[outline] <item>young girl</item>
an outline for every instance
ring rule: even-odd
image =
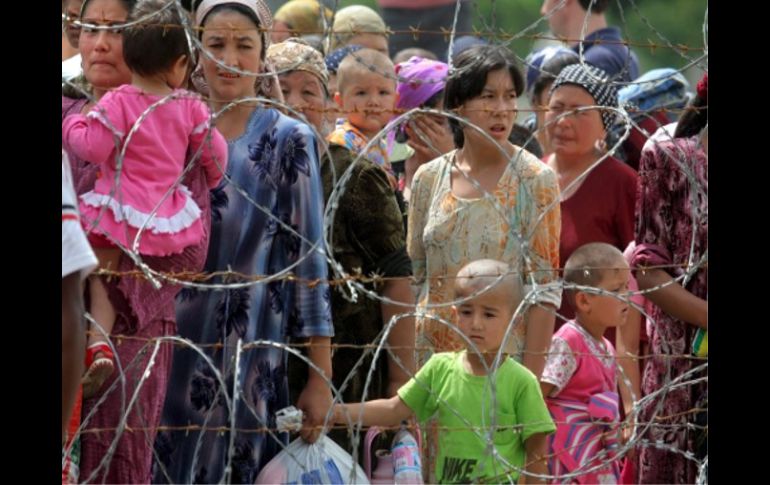
[[[149,20],[126,27],[123,33],[123,56],[132,73],[132,82],[104,95],[87,115],[74,114],[63,121],[62,136],[65,147],[78,157],[100,165],[101,173],[93,190],[82,195],[79,204],[83,221],[102,268],[117,268],[122,247],[132,251],[139,229],[143,228],[137,250],[141,256],[166,256],[182,252],[186,247],[197,243],[205,235],[200,209],[191,197],[189,189],[179,182],[189,155],[204,165],[209,188],[215,187],[221,181],[227,158],[227,148],[223,136],[209,126],[209,108],[195,95],[181,89],[188,77],[190,64],[186,35],[177,9],[167,8],[162,0],[146,0],[138,3],[128,18],[129,22],[154,14]],[[116,317],[103,282],[97,277],[89,277],[90,313],[103,330],[92,329],[88,341],[83,389],[84,398],[93,395],[114,371],[113,355],[106,341]],[[108,70],[112,67],[105,61],[103,69]]]
[[[628,292],[629,270],[623,254],[614,246],[604,243],[589,243],[575,250],[565,264],[564,281],[568,284],[599,288],[614,295],[599,294],[573,289],[567,290],[567,297],[571,299],[576,311],[576,317],[564,325],[554,334],[546,365],[541,378],[541,388],[550,412],[557,426],[556,432],[549,440],[549,474],[555,475],[554,483],[618,483],[620,472],[617,461],[611,461],[618,441],[617,425],[618,419],[617,368],[613,346],[603,335],[607,328],[623,325],[627,319],[628,303],[619,297]],[[564,475],[587,470],[595,470],[565,479]]]

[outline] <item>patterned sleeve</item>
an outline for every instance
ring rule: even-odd
[[[412,272],[411,263],[406,251],[403,221],[396,197],[384,170],[376,165],[367,163],[362,166],[350,181],[350,192],[342,206],[346,212],[354,245],[374,267],[363,267],[364,274],[374,271],[383,276],[391,277],[398,276],[409,276]]]
[[[428,217],[428,213],[431,202],[433,180],[435,176],[435,166],[432,162],[419,167],[412,181],[408,220],[407,243],[407,251],[412,262],[413,275],[417,284],[421,284],[425,281],[426,273],[426,256],[423,244],[423,233]]]
[[[293,247],[287,250],[293,256],[288,263],[301,262],[293,271],[301,281],[294,282],[294,307],[289,319],[288,333],[295,337],[326,336],[333,336],[328,279],[328,270],[325,257],[325,245],[323,241],[323,196],[315,137],[308,126],[296,122],[281,140],[280,165],[284,181],[290,184],[292,203],[292,213],[288,215],[290,224],[305,240],[295,236],[288,239]]]
[[[211,190],[218,185],[226,170],[228,155],[227,143],[222,134],[210,124],[211,119],[208,107],[201,101],[197,99],[192,99],[192,108],[194,125],[189,138],[190,145],[189,152],[190,156],[197,156],[198,163],[202,165],[205,171],[207,184]]]
[[[540,381],[555,385],[550,397],[554,397],[559,394],[569,381],[576,370],[577,366],[577,362],[571,349],[566,340],[558,336],[554,336],[549,350],[549,354]]]
[[[130,127],[126,125],[119,93],[109,91],[86,115],[78,114],[69,115],[63,120],[62,129],[62,143],[66,150],[80,159],[100,165],[108,161],[110,155],[116,148],[120,146]]]
[[[636,246],[632,261],[632,267],[637,267],[644,264],[651,254],[659,255],[668,253],[667,248],[671,246],[669,238],[672,233],[671,209],[669,202],[667,183],[668,179],[663,169],[665,153],[663,146],[672,147],[669,141],[647,142],[642,151],[637,189],[637,195],[635,215],[635,236]]]
[[[536,216],[532,223],[536,223],[535,228],[530,228],[531,234],[530,244],[535,281],[542,285],[555,282],[558,278],[558,273],[554,270],[559,268],[559,245],[561,229],[560,194],[555,172],[545,166],[534,178],[532,186],[532,196],[535,202],[535,212]],[[561,302],[561,289],[554,288],[540,292],[536,300],[541,303],[552,305],[559,309]]]

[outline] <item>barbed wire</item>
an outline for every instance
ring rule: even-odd
[[[571,38],[540,33],[527,35],[513,34],[500,30],[472,30],[470,31],[458,31],[454,34],[461,36],[471,36],[504,40],[535,40],[556,41],[568,44],[578,44],[582,38]],[[67,21],[77,28],[95,31],[111,31],[120,32],[126,28],[141,23],[148,27],[152,26],[170,29],[184,29],[200,35],[208,29],[204,27],[193,26],[189,28],[175,24],[144,22],[140,20],[119,24],[109,25],[92,24],[76,20],[68,20],[66,15],[62,14],[62,20]],[[645,41],[639,41],[604,39],[598,39],[592,42],[598,45],[620,45],[628,47],[648,48],[652,51],[663,49],[685,52],[705,52],[706,48],[698,46],[690,46],[680,43],[675,45],[669,42],[657,43],[649,40]],[[449,42],[452,32],[447,29],[438,30],[422,29],[418,27],[411,26],[407,30],[394,30],[388,29],[387,35],[410,34],[418,41],[420,35],[431,35],[442,36]],[[326,35],[330,36],[343,33],[356,35],[369,34],[383,34],[378,30],[354,29],[335,31],[331,29],[308,29],[296,30],[295,34],[306,35]],[[275,31],[271,28],[251,27],[233,27],[231,31],[252,31],[262,33],[285,32],[283,31]]]
[[[536,478],[565,480],[594,472],[624,458],[630,450],[651,447],[677,453],[698,465],[699,483],[704,482],[708,458],[698,459],[689,450],[681,450],[671,444],[645,438],[649,428],[704,429],[708,427],[688,422],[663,423],[670,420],[704,412],[708,409],[695,406],[675,414],[663,415],[663,403],[670,392],[707,382],[707,377],[700,377],[708,368],[707,360],[687,353],[674,352],[667,341],[661,342],[662,352],[644,355],[616,356],[612,354],[572,352],[576,356],[612,357],[619,382],[630,390],[633,403],[632,410],[618,426],[632,426],[632,437],[610,456],[605,452],[584,466],[568,474],[559,476],[535,474],[508,462],[497,450],[490,435],[494,430],[507,427],[497,423],[498,403],[496,373],[505,356],[503,350],[529,308],[542,305],[537,300],[544,292],[555,290],[574,290],[609,296],[628,303],[654,325],[655,320],[630,298],[646,295],[675,284],[687,285],[697,272],[707,269],[707,252],[696,255],[695,246],[697,226],[708,214],[693,214],[691,246],[687,262],[653,266],[636,271],[662,270],[680,274],[668,282],[648,289],[618,294],[600,288],[567,284],[557,279],[563,268],[535,268],[531,261],[531,243],[535,231],[543,222],[543,217],[562,201],[555,199],[543,211],[527,233],[513,226],[509,235],[521,246],[526,268],[534,268],[527,271],[513,271],[497,276],[497,280],[465,297],[442,303],[430,302],[414,311],[405,311],[394,316],[386,323],[376,339],[366,344],[331,343],[331,349],[361,349],[363,353],[339,390],[313,361],[300,351],[311,346],[307,341],[282,343],[257,339],[250,341],[237,340],[232,360],[219,367],[205,350],[229,349],[233,346],[223,342],[216,343],[196,342],[176,336],[145,337],[116,333],[108,336],[98,323],[89,318],[93,332],[103,335],[116,355],[123,341],[133,341],[145,343],[134,358],[123,367],[120,359],[116,359],[116,378],[99,396],[95,404],[82,421],[77,435],[104,432],[114,433],[114,438],[101,462],[83,482],[88,483],[96,478],[99,472],[109,466],[123,434],[141,432],[149,435],[163,431],[199,432],[191,476],[195,473],[204,431],[212,431],[229,435],[223,478],[225,483],[231,482],[235,440],[237,433],[261,433],[282,444],[276,427],[243,428],[236,426],[236,411],[243,406],[260,423],[261,415],[250,403],[239,383],[240,362],[244,353],[261,348],[273,348],[299,359],[322,376],[332,391],[334,403],[342,403],[342,395],[352,376],[362,371],[367,372],[361,400],[365,400],[370,390],[376,364],[383,353],[411,377],[416,377],[401,361],[395,351],[404,348],[387,342],[390,332],[400,320],[418,317],[436,322],[460,337],[470,352],[481,354],[476,346],[455,324],[429,312],[471,300],[500,284],[505,276],[525,277],[528,284],[527,293],[512,315],[502,344],[491,366],[482,358],[489,376],[489,403],[493,412],[487,427],[474,426],[455,409],[449,410],[465,421],[468,427],[438,427],[446,431],[461,429],[470,430],[482,440],[489,439],[491,456],[509,471]],[[455,120],[467,129],[473,130],[506,154],[505,148],[481,128],[452,112],[427,109],[395,110],[385,110],[397,117],[376,133],[343,174],[333,173],[333,189],[324,213],[323,240],[309,240],[260,204],[219,166],[228,184],[247,201],[298,240],[307,251],[294,263],[275,274],[251,275],[230,269],[219,271],[160,271],[151,268],[137,251],[146,224],[139,230],[130,248],[121,247],[122,252],[133,261],[137,269],[129,271],[100,270],[97,274],[120,278],[142,278],[158,289],[162,284],[175,284],[202,291],[224,291],[281,281],[289,282],[314,288],[319,285],[344,286],[351,292],[344,297],[355,302],[359,293],[380,303],[414,308],[414,304],[409,304],[391,299],[368,287],[404,279],[400,277],[349,272],[334,256],[330,239],[336,212],[345,193],[349,189],[353,168],[364,162],[366,153],[399,124],[420,115],[432,115]],[[202,425],[137,427],[128,425],[129,414],[134,411],[144,384],[155,370],[156,360],[162,344],[170,344],[177,348],[189,348],[200,356],[218,384],[214,402],[223,399],[222,406],[231,418],[228,426],[206,425],[213,416],[214,404],[206,413]],[[421,35],[442,36],[450,42],[450,53],[457,35],[471,35],[493,39],[503,45],[522,40],[544,40],[575,44],[582,39],[570,39],[542,33],[529,33],[552,14],[542,17],[515,35],[492,28],[462,32],[456,30],[460,3],[456,3],[452,29],[433,30],[411,27],[406,30],[393,30],[390,34],[411,34],[416,41]],[[704,46],[690,46],[672,43],[643,16],[636,3],[631,1],[633,11],[662,43],[626,40],[596,42],[640,48],[667,49],[676,52],[686,63],[675,71],[681,72],[692,66],[702,67],[708,55],[706,39],[707,25],[707,8],[703,25]],[[639,361],[658,359],[664,361],[664,383],[659,389],[644,396],[636,396],[630,381],[619,361],[624,359]],[[651,136],[630,115],[645,112],[632,107],[620,108],[606,108],[591,106],[569,111],[556,117],[537,130],[546,130],[549,124],[585,110],[607,109],[615,113],[624,130],[623,134],[595,163],[563,190],[578,186],[603,161],[615,154],[634,127]],[[119,191],[125,152],[132,136],[154,110],[179,98],[179,94],[167,96],[150,106],[134,124],[124,140],[112,126],[115,137],[117,171],[111,197]],[[301,113],[281,101],[258,97],[235,100],[218,100],[211,97],[199,96],[204,101],[223,105],[219,111],[212,113],[210,125],[214,126],[221,116],[239,105],[249,104],[267,108],[275,107],[299,118]],[[204,48],[198,37],[204,30],[192,25],[187,17],[183,21],[191,49],[200,53],[225,71],[257,78],[272,75],[241,70],[226,64]],[[94,428],[87,425],[113,391],[120,393],[120,419],[115,427]],[[302,278],[291,271],[315,253],[321,254],[333,273],[330,278]],[[678,153],[667,152],[677,169],[686,174],[693,197],[707,195],[681,147],[673,147]],[[134,21],[108,25],[91,24],[77,20],[72,23],[82,29],[119,32],[126,27],[140,24],[151,25],[156,12]],[[329,425],[331,408],[325,422],[319,429],[347,429],[354,449],[358,446],[362,424],[349,416],[346,425]],[[506,208],[476,180],[458,168],[460,174],[481,194],[481,198],[492,203],[496,212],[507,221]],[[192,156],[184,172],[150,214],[155,215],[161,203],[173,193],[200,159],[203,146]],[[678,376],[671,376],[672,360],[684,359],[694,361],[694,368]],[[454,281],[455,275],[429,276],[419,281],[408,277],[409,282],[423,285],[433,281]],[[406,79],[393,73],[380,71],[377,66],[366,65],[370,69],[398,82]],[[307,107],[303,110],[351,114],[352,110]],[[660,109],[665,113],[678,114],[690,111],[692,107]],[[514,166],[520,166],[523,151],[519,151],[508,157]],[[325,29],[306,33],[329,36],[338,34],[329,26]],[[552,281],[543,284],[535,275],[551,272]],[[164,8],[177,8],[182,13],[181,1],[168,1]],[[141,370],[135,386],[128,386],[127,381],[137,370]],[[642,411],[650,407],[654,408],[647,420],[637,419]],[[545,355],[549,354],[521,348],[520,355]],[[530,112],[545,112],[544,108],[529,108],[515,111]],[[414,345],[415,350],[435,350],[431,347]],[[451,66],[451,76],[463,73]],[[310,126],[318,139],[323,139],[322,134]],[[580,49],[580,62],[585,64],[584,51]],[[354,30],[352,34],[375,33],[362,30]],[[496,12],[493,1],[493,27],[496,22]],[[104,210],[92,224],[97,227]],[[627,87],[635,82],[614,82]],[[205,142],[211,144],[211,127]],[[622,18],[625,22],[622,4],[618,2]],[[512,425],[511,429],[521,430],[522,425]],[[371,360],[367,370],[365,360],[369,356]],[[692,59],[688,53],[695,53],[700,56]],[[84,93],[91,100],[96,101],[92,94]],[[362,58],[353,53],[353,57],[364,63]],[[500,110],[479,109],[485,113]],[[439,151],[428,139],[429,147]],[[357,453],[353,453],[353,461],[357,464]],[[557,314],[559,321],[568,320]],[[173,29],[181,26],[163,25]],[[155,461],[160,461],[154,449]],[[418,378],[416,384],[425,386]],[[257,29],[262,33],[271,29]],[[299,58],[297,66],[305,60]],[[293,70],[289,68],[277,75]],[[582,30],[586,33],[587,21]],[[63,15],[63,21],[71,21]],[[328,147],[322,149],[328,154]]]

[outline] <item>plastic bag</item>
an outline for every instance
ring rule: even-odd
[[[352,457],[331,439],[324,435],[311,445],[300,438],[293,441],[267,464],[258,475],[255,483],[262,484],[345,484],[349,483],[364,484],[370,484],[361,466],[355,465],[355,475],[351,482],[351,470],[354,466]]]

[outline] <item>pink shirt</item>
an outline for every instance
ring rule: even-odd
[[[100,220],[96,232],[109,236],[130,248],[139,228],[146,226],[140,240],[139,253],[161,256],[180,252],[187,246],[197,243],[203,235],[200,219],[201,210],[190,196],[190,190],[179,181],[190,155],[200,152],[197,162],[203,164],[209,189],[215,187],[221,179],[227,162],[227,145],[221,134],[210,126],[208,108],[196,94],[182,90],[173,91],[174,99],[153,108],[132,133],[133,127],[146,110],[165,97],[145,93],[132,85],[124,85],[105,95],[87,115],[76,114],[68,116],[62,124],[63,145],[77,157],[99,165],[101,172],[92,191],[82,195],[80,205],[83,221]],[[117,188],[115,184],[117,155],[125,146],[125,155]]]
[[[607,391],[616,391],[617,383],[617,371],[614,348],[608,339],[602,338],[601,342],[594,338],[574,320],[566,323],[554,334],[541,381],[553,384],[555,388],[550,397],[587,403],[592,395]]]

